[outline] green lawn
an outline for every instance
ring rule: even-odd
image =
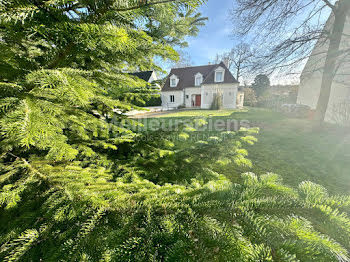
[[[239,168],[233,164],[219,170],[234,181],[239,181],[241,172],[253,172],[257,174],[263,174],[268,172],[272,172],[281,175],[286,183],[293,186],[298,185],[301,181],[308,180],[324,185],[328,189],[330,193],[339,194],[349,194],[350,190],[350,133],[330,126],[327,131],[317,132],[312,131],[310,122],[306,120],[288,118],[278,113],[262,109],[250,109],[246,110],[223,110],[219,111],[203,110],[193,110],[173,112],[158,115],[153,117],[164,119],[166,121],[173,119],[184,119],[203,116],[215,119],[224,119],[249,120],[251,125],[260,127],[260,133],[256,144],[247,148],[249,153],[248,157],[253,163],[253,168]]]

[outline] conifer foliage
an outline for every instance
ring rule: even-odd
[[[133,135],[122,127],[110,129],[104,118],[114,118],[118,123],[123,118],[122,113],[129,110],[134,106],[130,102],[141,100],[152,93],[145,83],[126,73],[150,68],[161,69],[153,63],[154,57],[176,59],[177,55],[171,45],[173,37],[181,44],[185,36],[197,33],[195,28],[203,23],[196,13],[183,17],[185,10],[195,10],[201,1],[175,1],[162,5],[158,4],[148,8],[141,1],[21,1],[5,0],[0,3],[0,57],[1,119],[2,147],[5,152],[40,150],[49,159],[57,161],[76,159],[79,155],[90,156],[99,149],[116,149],[118,144],[130,141]],[[167,35],[162,27],[163,21],[169,24],[171,35]]]
[[[184,145],[184,139],[195,132],[194,126],[184,123],[174,132],[163,134],[163,143],[137,142],[131,147],[127,160],[116,160],[112,168],[105,168],[100,165],[84,165],[84,161],[71,161],[69,165],[39,158],[31,158],[30,163],[18,157],[10,166],[3,162],[1,179],[3,187],[0,196],[1,209],[0,218],[2,223],[1,258],[5,261],[29,260],[60,261],[252,261],[320,261],[348,261],[350,233],[348,229],[350,221],[348,216],[350,197],[329,196],[324,188],[310,182],[302,182],[296,190],[283,185],[279,175],[267,174],[260,177],[250,173],[244,174],[240,184],[233,183],[225,176],[217,172],[220,168],[238,165],[251,166],[244,145],[253,145],[258,129],[242,129],[237,133],[230,131],[213,136],[207,141],[189,142]],[[158,141],[160,130],[152,134],[152,141]],[[175,135],[179,138],[174,141],[169,140]]]
[[[176,59],[177,55],[171,45],[185,46],[184,36],[196,34],[203,20],[195,10],[203,1],[196,0],[160,1],[130,1],[4,0],[0,2],[0,150],[0,261],[286,261],[347,261],[350,237],[348,212],[350,201],[348,197],[329,196],[324,188],[309,182],[304,182],[296,189],[284,186],[277,175],[269,174],[259,177],[253,174],[244,174],[239,185],[220,174],[220,170],[240,165],[248,167],[252,164],[244,147],[255,144],[258,129],[242,129],[236,132],[211,133],[207,141],[188,142],[190,135],[197,132],[195,126],[207,124],[207,119],[194,119],[180,124],[174,132],[158,131],[148,133],[131,131],[136,123],[125,116],[125,112],[137,107],[132,104],[153,93],[145,83],[127,73],[136,70],[160,69],[154,62],[155,57]]]

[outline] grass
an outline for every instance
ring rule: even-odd
[[[238,168],[234,164],[226,166],[218,171],[229,177],[234,181],[239,181],[241,172],[252,172],[260,175],[268,172],[272,172],[281,175],[286,183],[293,186],[297,186],[302,181],[308,180],[323,185],[333,194],[349,194],[350,190],[350,134],[342,130],[329,126],[326,130],[318,132],[313,132],[309,121],[305,120],[288,118],[279,113],[269,111],[262,109],[250,109],[248,110],[222,110],[218,111],[204,110],[193,110],[173,112],[158,115],[152,117],[167,121],[172,120],[182,120],[195,117],[208,117],[213,119],[232,120],[248,120],[251,126],[256,126],[260,127],[260,133],[258,136],[258,143],[247,148],[249,153],[248,157],[253,163],[253,168]]]

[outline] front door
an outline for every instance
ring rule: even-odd
[[[196,95],[195,100],[195,105],[196,107],[200,107],[201,105],[201,95]]]

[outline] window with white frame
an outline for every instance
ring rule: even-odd
[[[174,75],[173,74],[170,78],[170,87],[176,87],[178,83],[178,78]]]
[[[199,74],[195,75],[195,86],[200,86],[201,85],[203,81],[203,77],[202,74],[198,73]]]
[[[222,71],[216,71],[215,74],[215,82],[223,82],[224,76],[224,72]]]
[[[218,67],[215,71],[215,80],[213,81],[218,82],[224,82],[224,79],[225,69],[221,67]]]
[[[170,102],[173,103],[175,102],[175,96],[174,95],[170,95]]]
[[[171,79],[171,86],[176,86],[176,79]]]

